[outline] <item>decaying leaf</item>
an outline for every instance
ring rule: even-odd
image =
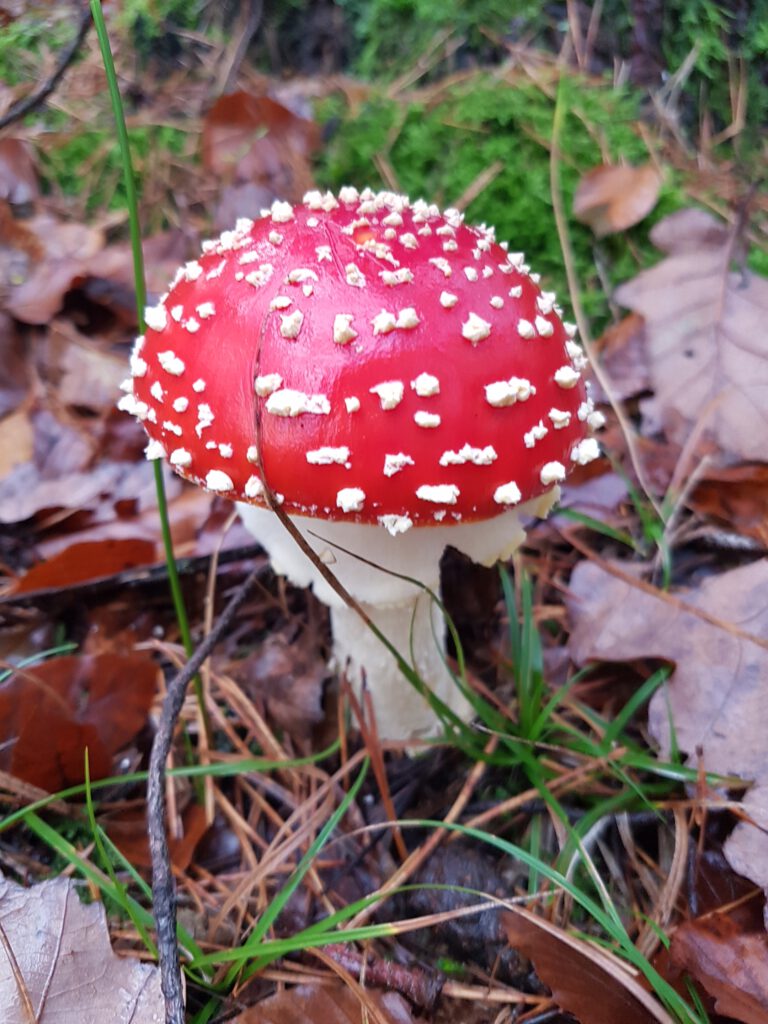
[[[110,1022],[129,1022],[133,1024],[159,1024],[164,1018],[159,970],[138,960],[118,956],[111,950],[104,909],[101,903],[82,904],[72,880],[62,877],[25,888],[0,877],[0,918],[4,940],[0,948],[0,1002],[3,1024],[70,1024],[106,1024]]]
[[[702,985],[713,998],[718,1012],[746,1024],[763,1024],[768,1018],[768,936],[764,933],[744,934],[740,926],[725,914],[713,914],[683,924],[676,929],[671,940],[670,954],[673,965],[685,970]]]
[[[594,946],[563,931],[547,921],[522,908],[513,908],[504,914],[504,922],[510,943],[532,961],[539,977],[550,988],[554,1000],[562,1009],[574,1015],[581,1024],[604,1024],[609,1021],[624,1024],[674,1024],[673,1019],[620,961]]]
[[[308,120],[297,116],[281,104],[266,96],[255,96],[243,91],[238,91],[218,99],[207,115],[203,127],[202,144],[204,165],[227,184],[252,183],[268,186],[276,194],[296,200],[313,184],[309,158],[320,142],[319,126]]]
[[[156,688],[156,665],[145,655],[104,654],[96,656],[68,656],[53,658],[41,664],[18,670],[0,687],[0,768],[51,793],[84,780],[85,749],[88,753],[91,778],[97,779],[111,774],[113,755],[128,743],[144,725]]]
[[[768,719],[768,649],[763,642],[768,634],[768,558],[710,578],[695,589],[679,595],[663,595],[616,576],[590,562],[581,562],[572,574],[568,607],[574,627],[570,640],[571,655],[578,665],[591,660],[625,661],[642,658],[660,658],[676,665],[670,685],[655,695],[649,709],[649,729],[666,757],[671,749],[670,714],[678,748],[696,763],[699,756],[705,770],[755,781],[744,804],[761,828],[747,822],[739,823],[725,846],[726,856],[734,869],[768,890],[768,748],[765,742],[765,723]]]
[[[650,234],[655,244],[669,255],[658,264],[617,289],[616,300],[644,316],[652,382],[670,440],[683,444],[693,427],[701,422],[720,447],[744,459],[766,460],[765,438],[768,434],[768,337],[764,328],[768,317],[768,280],[731,265],[737,254],[720,221],[700,210],[681,210],[658,224]]]
[[[368,990],[362,993],[365,1003],[347,987],[342,984],[331,986],[306,984],[279,992],[234,1018],[231,1024],[331,1024],[392,1024],[413,1024],[414,1018],[405,1000],[395,992],[384,993]]]
[[[589,225],[598,237],[624,230],[636,224],[649,214],[657,202],[662,180],[659,170],[650,162],[637,167],[625,165],[600,165],[587,172],[580,181],[574,197],[573,212],[578,219]]]

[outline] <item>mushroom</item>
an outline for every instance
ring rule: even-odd
[[[380,734],[390,739],[433,736],[441,725],[432,708],[403,675],[389,651],[327,583],[267,505],[264,483],[317,554],[435,693],[457,715],[468,718],[471,708],[445,661],[442,615],[427,591],[439,592],[439,562],[448,544],[486,565],[510,555],[522,542],[526,517],[547,515],[569,470],[600,454],[588,428],[600,425],[581,375],[585,359],[552,294],[541,290],[522,253],[510,253],[487,226],[467,227],[461,214],[388,192],[342,188],[338,196],[310,191],[298,205],[277,201],[256,220],[241,219],[177,272],[167,294],[146,313],[146,333],[136,341],[121,407],[139,418],[148,433],[147,458],[167,458],[175,472],[215,493],[237,500],[241,517],[270,555],[274,568],[330,605],[336,663],[358,684],[366,677]]]

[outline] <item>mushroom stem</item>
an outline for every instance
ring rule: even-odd
[[[333,606],[331,612],[335,661],[339,670],[346,672],[356,692],[360,694],[364,679],[371,695],[377,730],[382,737],[424,738],[438,735],[440,723],[434,711],[402,671],[396,659],[371,629],[364,628],[355,609],[344,606]],[[471,707],[445,662],[444,640],[445,626],[440,608],[425,591],[416,590],[413,599],[397,605],[382,606],[363,602],[362,608],[407,663],[411,665],[436,696],[464,721],[471,717]]]
[[[403,657],[412,664],[425,684],[454,712],[469,722],[472,710],[444,661],[445,626],[440,608],[423,589],[439,594],[440,560],[446,545],[454,546],[479,563],[489,565],[512,554],[525,538],[524,521],[531,516],[546,516],[560,493],[557,487],[486,522],[415,528],[394,537],[381,526],[296,516],[289,517],[306,541]],[[401,672],[396,660],[354,610],[347,607],[271,511],[256,505],[238,503],[238,511],[245,526],[268,552],[274,570],[299,587],[313,586],[316,597],[331,607],[335,658],[339,669],[347,668],[353,685],[360,687],[363,674],[372,696],[379,734],[386,739],[422,738],[440,733],[440,721],[426,700]]]

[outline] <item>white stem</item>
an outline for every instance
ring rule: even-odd
[[[371,697],[379,735],[388,738],[426,738],[441,733],[440,721],[426,700],[402,673],[394,656],[350,607],[331,607],[334,653],[339,670],[345,669],[357,695],[361,695],[363,677]],[[445,663],[444,639],[445,625],[441,611],[426,592],[418,591],[412,601],[394,606],[362,605],[364,610],[405,660],[412,665],[434,694],[463,720],[469,721],[472,709]],[[415,656],[415,665],[411,655],[411,645]]]

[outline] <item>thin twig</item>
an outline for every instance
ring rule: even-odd
[[[176,895],[165,825],[165,783],[166,765],[175,728],[189,684],[231,624],[237,611],[264,570],[262,566],[257,566],[249,574],[232,597],[215,625],[192,655],[186,665],[173,678],[168,685],[150,755],[147,794],[147,819],[152,870],[152,886],[162,990],[165,1002],[166,1024],[184,1024],[184,1004],[180,960],[176,934]]]
[[[55,91],[68,68],[74,60],[85,39],[91,23],[90,9],[85,2],[80,13],[80,19],[75,36],[69,45],[61,54],[57,65],[53,72],[39,87],[12,106],[0,119],[0,131],[22,118],[39,106]]]

